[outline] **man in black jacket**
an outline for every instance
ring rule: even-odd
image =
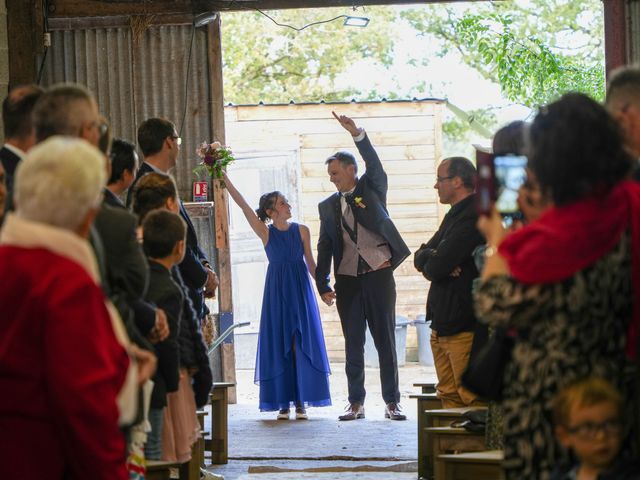
[[[437,393],[445,408],[463,407],[474,403],[475,396],[461,386],[461,378],[469,360],[477,322],[473,312],[471,289],[473,279],[477,277],[478,273],[471,254],[476,247],[485,241],[476,228],[478,217],[475,208],[475,190],[476,169],[468,159],[461,157],[452,157],[443,160],[437,170],[436,188],[441,203],[451,205],[450,211],[446,214],[440,227],[433,237],[416,252],[414,259],[415,266],[431,282],[427,303],[427,318],[431,320],[432,335],[431,343],[438,380]]]

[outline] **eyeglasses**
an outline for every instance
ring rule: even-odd
[[[109,127],[107,123],[102,122],[97,125],[98,131],[100,136],[103,136],[107,134]]]
[[[608,420],[600,423],[596,423],[588,422],[574,426],[574,427],[567,428],[568,432],[586,440],[590,440],[596,438],[599,432],[602,431],[607,436],[616,435],[621,432],[622,426],[618,420]]]
[[[447,180],[453,179],[455,177],[453,176],[448,176],[446,177],[437,177],[436,179],[436,183],[441,183]]]
[[[182,140],[181,137],[175,135],[171,135],[171,138],[175,140],[178,146],[180,146],[182,144]]]

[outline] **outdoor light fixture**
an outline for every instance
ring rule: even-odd
[[[369,22],[369,18],[363,17],[347,16],[344,22],[344,26],[365,27],[367,26]]]
[[[194,17],[193,23],[194,27],[198,28],[206,25],[212,22],[216,19],[218,14],[215,12],[204,12],[199,14]]]

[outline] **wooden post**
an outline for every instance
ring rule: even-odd
[[[213,193],[215,212],[215,231],[219,278],[220,282],[219,293],[219,307],[221,315],[226,312],[233,312],[232,291],[232,279],[230,259],[229,241],[228,198],[227,191],[219,186],[218,182],[213,180]],[[211,109],[212,139],[225,145],[225,134],[222,61],[221,32],[220,15],[208,27],[208,60],[209,64]],[[231,341],[221,344],[221,360],[223,381],[235,384],[236,379],[235,368],[234,343]],[[230,387],[228,393],[229,403],[237,403],[236,391],[235,387]]]
[[[15,0],[6,0],[7,18],[7,29],[9,56],[9,89],[22,84],[36,83],[37,79],[37,72],[36,61],[38,53],[42,53],[44,37],[41,2],[37,1]]]
[[[607,79],[613,70],[626,64],[629,57],[627,42],[627,36],[629,27],[626,8],[627,0],[603,0],[604,14],[605,52],[605,67]]]

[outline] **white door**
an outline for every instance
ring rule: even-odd
[[[252,325],[237,330],[235,335],[237,368],[253,368],[255,358],[256,336],[259,326],[264,284],[268,262],[262,242],[251,229],[241,210],[230,198],[229,231],[233,289],[234,323],[249,321]],[[292,208],[292,221],[297,221],[301,216],[299,197],[300,173],[298,151],[244,153],[235,151],[236,160],[229,168],[229,174],[235,185],[253,209],[257,209],[260,195],[276,190],[282,192],[289,201]]]

